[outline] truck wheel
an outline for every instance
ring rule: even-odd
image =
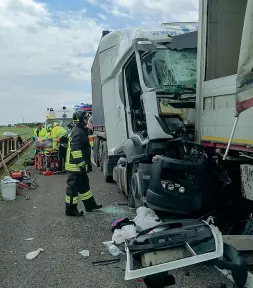
[[[99,142],[99,160],[98,158],[99,163],[100,171],[103,172],[103,142],[101,139]]]
[[[134,174],[133,172],[132,176],[131,187],[131,194],[133,195],[135,206],[136,209],[140,207],[145,206],[145,202],[144,204],[142,197],[142,194],[140,190],[138,181],[138,177],[135,172]]]
[[[100,168],[99,155],[99,150],[100,140],[97,136],[94,140],[94,148],[93,152],[94,158],[94,162],[98,168],[99,166]]]
[[[162,288],[166,287],[173,286],[176,284],[175,279],[173,275],[168,274],[168,272],[163,272],[161,273],[156,274],[148,276],[147,276],[143,279],[145,284],[148,288]]]
[[[109,183],[107,182],[112,182],[112,176],[109,176],[108,173],[108,166],[107,166],[108,164],[107,157],[108,159],[107,152],[103,150],[103,154],[101,155],[103,155],[102,160],[103,158],[103,173],[105,181],[105,182]]]
[[[112,182],[113,178],[113,177],[108,175],[108,160],[107,160],[108,158],[106,142],[103,142],[102,148],[101,151],[102,149],[101,158],[101,164],[100,169],[102,173],[103,171],[104,178],[106,182]]]
[[[236,287],[241,288],[245,287],[246,281],[247,283],[248,272],[248,268],[243,258],[235,248],[225,243],[224,244],[224,251],[222,259],[217,259],[211,262],[220,269],[223,269],[230,270],[232,274],[233,279],[236,285]]]

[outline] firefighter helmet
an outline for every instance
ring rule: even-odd
[[[82,110],[77,110],[79,111],[74,112],[73,117],[73,121],[76,123],[80,123],[78,122],[82,123],[84,119],[87,119],[88,117],[87,113],[86,112]]]

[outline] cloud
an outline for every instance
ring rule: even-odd
[[[8,0],[0,5],[0,25],[1,31],[0,38],[4,48],[0,50],[0,55],[1,59],[7,59],[1,65],[0,75],[12,75],[14,70],[16,74],[23,75],[30,75],[60,71],[64,71],[70,75],[89,75],[91,61],[90,57],[84,57],[84,53],[89,54],[95,51],[102,32],[102,27],[93,19],[86,16],[84,11],[74,13],[68,12],[63,12],[51,13],[46,10],[46,6],[37,3],[31,0]],[[83,80],[89,80],[88,76]],[[81,65],[80,62],[88,65]]]
[[[107,12],[119,17],[126,17],[136,19],[138,18],[140,22],[147,20],[151,17],[152,21],[159,22],[159,23],[163,22],[182,21],[188,22],[193,21],[197,21],[198,15],[198,0],[182,0],[178,1],[170,0],[113,0],[106,0],[102,6]]]
[[[103,20],[107,20],[107,18],[104,14],[98,13],[98,17],[102,19]]]
[[[53,105],[57,105],[67,99],[80,100],[84,101],[87,96],[86,92],[76,91],[71,91],[78,83],[86,81],[89,86],[90,80],[90,70],[93,60],[93,55],[95,52],[102,33],[103,27],[94,19],[88,16],[85,10],[75,12],[69,11],[51,11],[47,5],[39,3],[34,0],[0,0],[0,41],[1,45],[0,54],[1,63],[0,70],[1,83],[0,92],[1,102],[3,97],[5,98],[0,106],[0,123],[5,122],[10,116],[6,115],[7,107],[11,107],[14,103],[9,101],[16,97],[18,102],[22,108],[22,102],[25,108],[23,113],[30,112],[29,120],[41,116],[44,112],[39,112],[39,103],[45,102],[47,107],[49,102]],[[41,83],[41,77],[45,75],[52,80],[49,88],[47,82]],[[68,81],[69,86],[65,84],[63,79],[73,79]],[[62,76],[62,81],[56,81],[59,75]],[[58,88],[64,86],[65,92]],[[18,109],[16,105],[11,109]],[[12,89],[14,84],[16,89]],[[29,103],[29,108],[25,103]],[[13,116],[15,119],[15,112]]]
[[[100,0],[83,0],[83,9],[78,11],[73,0],[73,11],[57,11],[52,8],[56,1],[46,0],[0,0],[0,77],[1,81],[0,92],[1,103],[0,108],[0,124],[9,122],[11,116],[14,122],[20,121],[20,116],[25,116],[26,121],[43,120],[45,110],[49,104],[54,108],[58,105],[84,102],[91,99],[90,86],[90,71],[94,55],[103,30],[107,30],[141,24],[150,25],[156,23],[175,21],[197,21],[198,0],[182,0],[178,1],[166,0],[104,0],[102,4]],[[95,16],[91,18],[90,13]],[[91,10],[90,5],[94,5]],[[59,4],[63,2],[58,0]]]

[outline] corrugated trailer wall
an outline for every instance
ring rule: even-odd
[[[237,73],[237,69],[239,57],[240,47],[243,25],[243,21],[246,9],[247,0],[209,0],[208,3],[207,28],[207,43],[206,72],[205,79],[206,81],[232,75]]]

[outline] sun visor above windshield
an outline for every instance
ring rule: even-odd
[[[186,33],[185,34],[177,35],[172,37],[172,42],[167,45],[166,46],[172,50],[180,50],[178,51],[185,49],[192,49],[197,48],[197,46],[198,32],[196,31],[192,32]]]

